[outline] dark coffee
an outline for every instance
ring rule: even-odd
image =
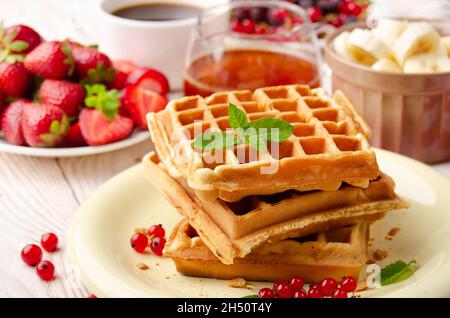
[[[128,19],[146,21],[164,21],[179,20],[196,17],[200,13],[200,8],[193,6],[186,5],[180,4],[158,3],[149,3],[145,4],[141,4],[133,6],[124,7],[116,10],[111,13],[115,16]]]

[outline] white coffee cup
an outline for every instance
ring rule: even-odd
[[[178,20],[166,21],[146,21],[134,20],[115,16],[110,13],[122,8],[142,4],[156,3],[181,4],[193,6],[203,9],[210,6],[226,2],[226,0],[105,0],[89,1],[84,8],[74,11],[73,18],[74,25],[78,33],[82,33],[84,38],[99,45],[99,49],[113,59],[124,59],[132,61],[139,65],[156,68],[167,75],[172,89],[176,90],[182,87],[185,57],[187,53],[191,33],[196,24],[197,17]]]

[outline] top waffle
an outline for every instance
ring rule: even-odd
[[[271,194],[293,189],[298,191],[317,190],[336,191],[343,181],[354,186],[367,187],[370,180],[376,178],[379,172],[374,152],[370,147],[367,140],[370,130],[343,93],[338,91],[333,98],[328,97],[322,89],[313,89],[300,85],[292,85],[258,89],[253,94],[249,91],[240,91],[217,93],[205,99],[199,96],[187,97],[171,102],[163,112],[148,114],[149,129],[158,154],[173,177],[184,177],[202,200],[211,201],[218,197],[224,201],[234,202],[248,195]],[[293,133],[289,139],[279,144],[268,144],[265,151],[259,153],[246,145],[241,144],[227,150],[211,152],[199,151],[192,148],[192,141],[207,130],[224,131],[229,128],[228,115],[228,106],[230,102],[245,112],[249,120],[270,117],[280,118],[290,123],[293,127]]]

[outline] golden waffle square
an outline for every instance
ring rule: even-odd
[[[164,111],[149,114],[147,118],[150,132],[158,154],[172,176],[177,177],[183,176],[202,200],[211,201],[217,198],[231,202],[237,201],[249,195],[278,193],[290,189],[301,191],[316,190],[336,191],[343,182],[362,187],[367,187],[370,180],[375,179],[379,172],[374,152],[370,147],[367,140],[370,130],[351,104],[341,92],[336,92],[335,98],[328,97],[322,89],[313,89],[300,85],[293,85],[257,89],[253,94],[249,91],[239,91],[216,93],[205,99],[199,96],[187,97],[171,102]],[[196,150],[192,146],[192,141],[207,130],[212,131],[224,131],[229,128],[228,115],[228,106],[230,102],[245,112],[250,121],[266,117],[276,117],[289,122],[293,127],[293,133],[290,138],[280,144],[268,145],[262,154],[252,150],[246,145],[239,145],[227,150],[214,153]]]
[[[184,275],[225,279],[241,278],[254,281],[273,281],[282,279],[286,280],[294,276],[302,277],[306,282],[316,282],[326,277],[331,277],[338,280],[345,276],[352,276],[358,278],[361,270],[369,258],[367,250],[369,235],[369,223],[363,223],[311,235],[307,237],[288,239],[266,244],[251,253],[244,258],[239,258],[231,265],[225,265],[215,256],[203,242],[193,227],[183,219],[173,230],[164,249],[164,256],[172,258],[178,271]]]
[[[389,210],[405,208],[409,205],[398,198],[394,191],[394,182],[387,176],[382,174],[377,180],[370,182],[369,186],[365,189],[349,186],[344,186],[337,191],[330,192],[320,191],[301,192],[293,191],[272,195],[247,197],[240,201],[231,203],[219,199],[212,202],[201,201],[193,190],[187,184],[183,178],[174,178],[169,175],[162,164],[154,153],[149,153],[143,160],[146,174],[148,178],[177,210],[197,231],[203,241],[224,264],[231,264],[236,257],[243,257],[259,246],[269,241],[276,241],[291,237],[305,236],[317,232],[349,225],[359,222],[370,222],[382,218]]]

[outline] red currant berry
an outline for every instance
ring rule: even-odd
[[[288,284],[290,288],[292,293],[302,290],[304,285],[304,281],[299,277],[291,277]]]
[[[339,5],[339,11],[340,13],[349,14],[350,12],[349,7],[349,3],[345,2],[341,2]]]
[[[89,298],[97,298],[96,295],[92,294],[90,294],[86,297]]]
[[[348,13],[354,16],[359,16],[361,14],[362,10],[362,8],[360,6],[353,3],[349,3],[348,6],[349,13],[348,11]]]
[[[148,235],[155,237],[164,237],[165,235],[165,231],[162,225],[153,225],[147,230]]]
[[[163,255],[163,251],[166,241],[164,238],[160,237],[155,237],[157,238],[152,239],[150,247],[154,254],[161,256]]]
[[[343,25],[343,21],[338,17],[335,18],[328,23],[337,28],[338,28],[342,26]]]
[[[52,252],[56,250],[58,243],[58,237],[53,233],[45,233],[41,238],[41,244],[44,250],[45,250],[48,252]]]
[[[342,289],[343,288],[340,288],[336,289],[332,295],[333,298],[347,298],[347,292]]]
[[[255,29],[255,25],[253,21],[249,19],[244,19],[246,20],[242,21],[242,32],[250,34],[254,33]]]
[[[278,286],[279,285],[286,284],[286,281],[284,280],[278,280],[274,282],[273,286],[272,290],[273,289],[274,292],[275,290]]]
[[[307,9],[311,22],[317,22],[319,21],[321,16],[322,16],[322,12],[321,12],[320,8],[316,7],[311,7]]]
[[[42,280],[47,281],[53,279],[54,275],[54,265],[49,261],[41,261],[37,266],[36,271],[38,275]]]
[[[272,289],[268,288],[263,288],[259,291],[258,296],[260,298],[274,298],[274,294]]]
[[[326,277],[328,278],[324,278],[320,284],[320,288],[324,296],[331,296],[336,289],[338,285],[336,281],[332,278]]]
[[[318,284],[311,285],[308,291],[308,298],[321,298],[323,297],[322,293]]]
[[[355,291],[357,286],[357,282],[355,278],[351,276],[347,276],[349,277],[345,277],[341,280],[340,285],[341,288],[348,293],[353,292]]]
[[[285,281],[279,281],[277,285],[274,284],[274,288],[273,291],[277,298],[291,298],[292,294],[290,289],[288,285]]]
[[[135,251],[139,253],[143,253],[148,245],[148,239],[145,234],[140,233],[136,233],[131,237],[130,242],[131,246]]]
[[[301,291],[296,291],[293,296],[293,298],[308,298],[308,297],[307,293],[303,290],[299,290]]]
[[[238,21],[233,21],[231,24],[231,29],[232,31],[240,33],[243,32],[243,28],[241,23]]]
[[[21,257],[23,261],[27,264],[31,266],[35,266],[36,265],[41,261],[42,257],[42,249],[38,246],[34,244],[31,244],[24,247],[21,252]]]

